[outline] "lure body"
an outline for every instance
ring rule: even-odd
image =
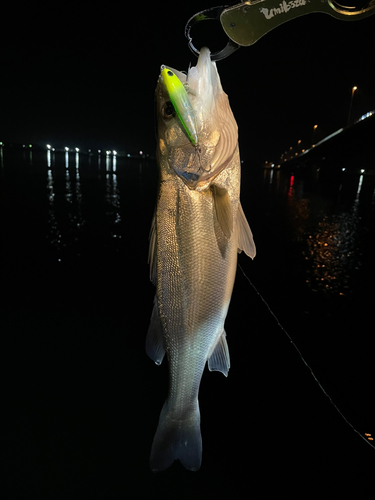
[[[198,146],[198,139],[195,121],[195,114],[184,86],[176,75],[171,69],[164,67],[161,72],[164,84],[166,88],[171,102],[177,115],[187,134],[191,142],[194,146]]]

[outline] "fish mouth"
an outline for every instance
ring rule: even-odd
[[[219,172],[213,172],[211,165],[212,159],[215,153],[216,141],[214,144],[208,143],[202,143],[198,146],[193,148],[188,144],[182,147],[171,148],[169,152],[168,161],[177,175],[180,177],[189,189],[203,189],[206,184],[208,188],[209,183]]]
[[[168,163],[190,190],[206,190],[214,180],[226,167],[230,162],[235,154],[238,141],[237,128],[229,134],[224,128],[221,133],[218,141],[213,144],[209,141],[200,143],[198,147],[192,147],[190,143],[183,146],[171,148],[168,155]]]
[[[237,125],[230,107],[228,97],[223,90],[215,62],[211,61],[209,48],[202,47],[196,66],[190,67],[186,75],[181,72],[167,66],[162,66],[157,89],[158,110],[159,148],[161,154],[168,163],[170,169],[174,171],[186,185],[190,189],[202,190],[208,187],[215,178],[229,163],[236,151],[238,142],[238,132]],[[167,77],[169,68],[176,77],[175,83],[183,99],[175,107],[181,112],[188,109],[186,116],[181,120],[177,112],[173,115],[167,105],[171,100],[163,76]],[[193,123],[194,127],[189,126]]]
[[[236,150],[238,141],[238,128],[229,104],[228,97],[223,90],[215,62],[211,62],[210,53],[208,47],[202,47],[196,66],[189,68],[186,79],[185,85],[194,112],[198,141],[196,146],[190,143],[184,147],[172,148],[169,156],[170,164],[189,189],[194,189],[208,187],[210,182],[225,168],[232,158]]]

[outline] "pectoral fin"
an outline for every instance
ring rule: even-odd
[[[156,263],[157,261],[156,256],[157,252],[156,243],[156,212],[155,210],[153,217],[150,230],[149,239],[149,247],[148,262],[150,266],[150,279],[152,283],[156,286]]]
[[[152,313],[149,327],[146,339],[146,352],[149,357],[159,366],[162,362],[165,354],[165,347],[164,342],[162,325],[160,319],[157,307],[156,296],[154,300],[154,305]]]
[[[239,203],[238,207],[236,225],[237,223],[238,235],[238,253],[241,253],[243,250],[249,257],[253,259],[256,254],[256,249],[252,233],[242,208],[241,203]]]
[[[222,230],[226,238],[229,240],[231,236],[233,229],[233,221],[232,208],[230,198],[226,189],[219,187],[213,184],[211,188],[212,189],[217,219]]]
[[[230,360],[229,351],[226,339],[226,334],[224,329],[211,355],[208,360],[208,367],[210,371],[218,371],[222,372],[227,377],[230,366]]]

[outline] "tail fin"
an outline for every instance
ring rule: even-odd
[[[200,428],[200,415],[198,401],[196,401],[196,406],[191,415],[187,418],[183,420],[177,420],[173,419],[168,407],[168,401],[166,401],[160,415],[158,427],[153,442],[150,459],[150,464],[151,468],[154,472],[164,470],[170,466],[174,460],[179,460],[186,469],[194,471],[200,469],[202,454],[202,444]]]

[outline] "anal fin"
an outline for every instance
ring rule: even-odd
[[[149,327],[146,339],[146,352],[149,357],[158,365],[162,363],[165,353],[165,349],[162,326],[157,307],[157,301],[155,296],[154,304]]]
[[[226,339],[226,334],[224,328],[218,341],[214,348],[212,353],[208,359],[208,369],[211,371],[219,371],[228,377],[228,373],[230,366],[230,360],[229,351]]]

